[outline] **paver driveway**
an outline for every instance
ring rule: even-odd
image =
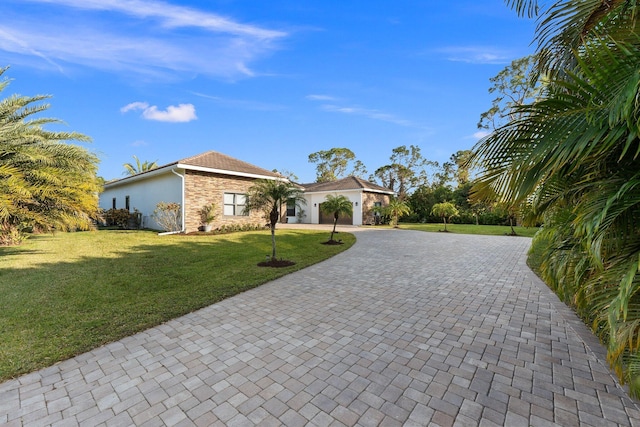
[[[538,425],[587,426],[640,425],[640,411],[610,374],[600,346],[577,319],[526,267],[525,255],[530,239],[413,232],[404,230],[357,231],[358,242],[352,249],[334,258],[186,316],[35,373],[0,384],[0,423],[15,425],[255,425],[419,425]]]

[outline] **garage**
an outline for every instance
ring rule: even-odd
[[[323,203],[321,203],[318,208],[319,210],[319,224],[333,224],[334,220],[333,214],[328,214],[323,212],[322,207]],[[353,217],[351,216],[340,215],[337,222],[338,225],[353,225]]]

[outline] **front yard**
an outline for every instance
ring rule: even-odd
[[[294,260],[295,266],[279,269],[263,268],[256,265],[272,252],[269,231],[248,232],[214,236],[158,236],[152,231],[103,231],[34,236],[19,247],[0,247],[0,381],[41,368],[211,304],[332,256],[350,247],[356,240],[352,234],[340,233],[344,245],[334,246],[320,244],[328,239],[329,232],[305,230],[278,230],[276,234],[278,257]]]

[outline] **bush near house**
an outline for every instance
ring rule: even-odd
[[[139,229],[141,225],[141,213],[138,211],[130,212],[126,209],[109,209],[103,213],[104,222],[107,227],[117,227],[123,229]]]

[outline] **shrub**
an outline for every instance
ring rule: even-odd
[[[181,208],[180,204],[172,202],[158,202],[152,216],[154,220],[163,230],[168,232],[181,230]]]

